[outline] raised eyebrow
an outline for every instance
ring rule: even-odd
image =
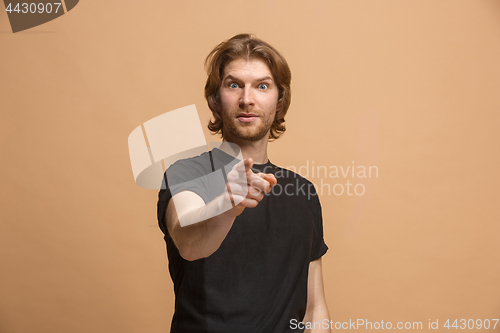
[[[238,78],[234,77],[231,75],[227,75],[224,79],[224,81],[230,80],[239,81],[240,81]]]
[[[265,76],[261,78],[256,81],[264,81],[268,80],[273,81],[273,78],[270,76]]]
[[[259,82],[268,80],[273,81],[273,78],[270,76],[268,75],[261,78],[257,78],[259,79],[255,80]],[[241,81],[241,80],[229,74],[224,79],[224,81],[228,80]]]

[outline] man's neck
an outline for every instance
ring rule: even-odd
[[[243,159],[252,158],[255,164],[264,164],[268,162],[267,147],[268,143],[267,136],[260,140],[256,141],[236,140],[232,141],[223,139],[223,143],[219,148],[227,153],[234,156],[236,152],[228,145],[224,145],[224,142],[227,142],[237,144],[241,151]]]

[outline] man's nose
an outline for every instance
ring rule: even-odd
[[[240,106],[245,106],[254,105],[255,101],[254,100],[253,92],[251,87],[248,86],[243,89],[241,94],[239,104],[240,102]]]

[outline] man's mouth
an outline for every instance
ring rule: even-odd
[[[240,122],[252,122],[258,119],[258,115],[250,113],[242,113],[238,115],[237,118]]]

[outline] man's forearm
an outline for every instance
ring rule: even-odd
[[[274,174],[254,174],[251,169],[253,162],[252,158],[248,158],[234,166],[227,176],[227,190],[222,194],[207,204],[203,200],[199,195],[188,190],[180,192],[173,196],[167,207],[166,218],[168,231],[183,258],[190,261],[202,258],[208,257],[218,249],[230,230],[236,217],[242,213],[245,208],[254,208],[264,197],[264,192],[268,193],[277,182]]]
[[[331,333],[330,324],[330,318],[328,310],[326,306],[319,306],[315,308],[307,311],[303,322],[306,327],[305,333]],[[307,329],[308,326],[311,329]]]
[[[211,202],[206,205],[187,211],[178,216],[173,202],[169,203],[166,214],[170,226],[169,231],[182,257],[187,260],[195,260],[207,257],[217,250],[231,228],[233,222],[237,214],[234,208],[224,211],[222,207],[225,204],[223,196],[219,196]],[[180,221],[181,220],[187,225],[182,227]],[[205,220],[204,216],[214,216]]]

